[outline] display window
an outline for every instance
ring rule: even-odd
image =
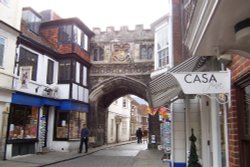
[[[10,116],[9,131],[8,139],[10,140],[21,139],[37,139],[37,135],[38,119],[38,109],[37,107],[33,107],[21,105],[12,105],[11,110]]]
[[[56,123],[55,138],[58,139],[62,140],[65,139],[65,140],[70,139],[79,139],[80,137],[80,131],[82,126],[81,125],[85,123],[86,123],[86,113],[75,111],[57,111],[56,114]]]

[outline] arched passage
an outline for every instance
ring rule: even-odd
[[[105,143],[105,138],[106,140],[105,133],[106,125],[107,113],[107,109],[112,102],[118,98],[128,94],[132,94],[137,96],[147,101],[148,97],[147,96],[147,85],[135,79],[129,77],[117,76],[118,77],[113,77],[106,80],[92,88],[91,92],[90,93],[90,107],[91,109],[89,114],[88,115],[88,122],[91,132],[91,134],[95,137],[97,145],[101,145]]]

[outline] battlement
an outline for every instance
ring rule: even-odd
[[[144,27],[141,23],[140,25],[135,25],[135,28],[132,30],[130,30],[128,26],[120,26],[120,29],[119,30],[115,30],[115,27],[114,26],[110,26],[106,27],[106,31],[101,31],[101,28],[99,27],[95,27],[92,29],[93,31],[96,35],[99,34],[104,33],[108,33],[123,32],[131,32],[136,31],[134,32],[139,31],[148,31],[151,29],[144,29]]]

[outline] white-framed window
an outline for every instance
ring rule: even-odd
[[[0,67],[3,67],[4,58],[5,48],[6,43],[6,39],[0,36]]]
[[[157,64],[158,68],[162,68],[170,64],[169,51],[169,43],[170,39],[169,32],[169,24],[164,24],[164,25],[157,29],[156,32],[156,46],[155,46],[157,57]]]

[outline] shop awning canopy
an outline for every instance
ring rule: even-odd
[[[148,90],[150,98],[151,101],[149,102],[152,108],[153,107],[154,108],[166,105],[166,103],[170,103],[169,102],[180,94],[182,90],[174,76],[170,73],[183,72],[187,72],[198,71],[205,63],[208,60],[209,56],[193,56],[178,65],[159,75],[152,79],[149,83]]]

